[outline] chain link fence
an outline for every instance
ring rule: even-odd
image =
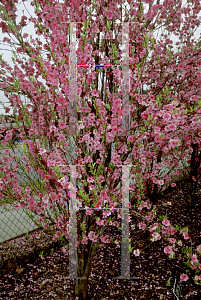
[[[14,205],[20,201],[14,198],[12,202],[11,197],[11,190],[8,185],[7,193],[7,197],[4,196],[0,201],[0,213],[1,217],[0,230],[0,243],[14,238],[31,231],[37,228],[35,224],[35,220],[38,215],[23,208],[14,209]],[[13,170],[13,167],[17,165],[21,165],[22,169],[19,168],[15,173],[17,176],[20,186],[28,185],[31,187],[34,183],[35,187],[42,179],[42,176],[38,174],[36,170],[32,166],[30,171],[26,173],[23,169],[26,167],[26,163],[29,162],[29,159],[24,151],[21,143],[16,143],[14,144],[10,142],[10,147],[8,146],[0,147],[0,157],[2,161],[0,164],[0,178],[6,176],[6,172],[2,171],[1,165],[4,165],[5,159],[16,154],[19,159],[19,164],[15,161],[10,162],[10,170]],[[74,156],[75,159],[75,152],[71,150],[75,149],[75,143],[71,140],[65,148],[66,157],[68,164],[72,164],[71,160]],[[52,211],[47,209],[51,217],[55,217]],[[32,194],[36,201],[36,202],[40,201],[38,197]],[[50,152],[50,146],[46,144],[45,147]],[[5,153],[5,149],[9,149],[10,155]],[[23,161],[21,157],[27,157],[27,161]]]

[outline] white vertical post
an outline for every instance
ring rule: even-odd
[[[70,98],[69,111],[69,134],[72,135],[76,135],[77,133],[77,63],[76,44],[76,22],[72,22],[71,24],[70,22],[70,81],[69,94]]]
[[[123,75],[122,92],[122,135],[129,135],[130,127],[130,121],[129,102],[129,22],[127,22],[123,24],[122,29],[122,47],[123,45],[122,54],[122,71]]]
[[[70,234],[69,245],[69,277],[67,278],[74,279],[85,279],[85,277],[78,277],[77,274],[78,263],[77,254],[77,242],[78,238],[77,233],[77,224],[76,213],[77,209],[76,192],[76,165],[70,165],[70,209],[69,230]]]

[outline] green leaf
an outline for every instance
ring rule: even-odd
[[[81,225],[83,232],[86,228],[86,225],[81,224]]]
[[[114,169],[115,165],[114,163],[110,162],[109,164],[109,168],[110,168]]]
[[[87,30],[88,26],[88,21],[85,21],[83,25],[85,29],[85,32]]]
[[[147,43],[149,40],[149,38],[146,34],[145,36],[145,42]]]
[[[105,104],[105,105],[110,111],[111,107],[109,104]]]
[[[111,27],[111,24],[108,20],[107,23],[107,27],[109,31]]]
[[[171,286],[170,277],[166,283],[166,286]]]
[[[141,174],[139,173],[137,173],[137,178],[140,179]]]

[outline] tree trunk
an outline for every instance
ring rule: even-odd
[[[188,205],[190,210],[192,210],[193,207],[194,209],[195,201],[195,196],[197,189],[197,183],[199,172],[200,165],[201,153],[198,156],[198,144],[192,144],[193,151],[191,155],[191,159],[190,168],[191,168],[189,184],[188,191]],[[195,182],[192,178],[194,176],[196,180]]]
[[[75,296],[79,298],[76,298],[76,300],[78,299],[81,300],[85,300],[89,299],[90,300],[91,298],[88,294],[88,278],[86,279],[76,279],[75,288]]]
[[[150,200],[151,204],[154,205],[157,203],[158,197],[158,189],[157,184],[154,183],[153,192],[151,190],[151,183],[150,185],[148,181],[146,181],[147,192],[147,196]],[[160,163],[161,162],[162,150],[159,150],[157,158],[157,163]],[[151,166],[151,170],[152,172],[152,168]],[[152,165],[153,167],[153,162]]]
[[[96,252],[97,249],[100,244],[100,240],[99,238],[97,243],[92,242],[91,244],[88,248],[87,245],[82,245],[81,249],[81,253],[78,254],[78,262],[77,277],[85,277],[85,279],[76,279],[75,286],[75,294],[76,300],[89,300],[92,298],[91,297],[88,293],[88,281],[90,273],[91,273],[92,263],[95,256]],[[85,248],[89,249],[86,253]]]

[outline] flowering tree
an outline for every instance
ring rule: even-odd
[[[67,1],[63,3],[41,0],[30,2],[35,8],[36,18],[28,18],[34,25],[38,37],[34,39],[27,33],[22,34],[22,28],[26,26],[28,20],[25,15],[17,25],[16,18],[16,1],[3,0],[1,6],[1,21],[0,26],[3,34],[8,34],[10,38],[4,37],[3,42],[16,47],[13,59],[16,65],[12,69],[1,55],[0,87],[4,92],[14,110],[14,118],[28,158],[27,171],[33,166],[43,180],[35,189],[40,200],[31,197],[29,188],[22,189],[17,182],[15,171],[10,169],[10,162],[17,160],[16,156],[1,161],[1,171],[6,172],[2,178],[0,198],[4,196],[6,188],[10,188],[17,199],[21,199],[21,207],[25,207],[39,215],[37,223],[52,231],[54,238],[67,242],[72,236],[69,226],[74,226],[75,206],[69,207],[69,194],[75,197],[75,177],[78,186],[76,207],[79,211],[78,222],[78,266],[75,287],[75,295],[87,300],[88,281],[94,256],[100,243],[107,243],[111,240],[103,234],[109,225],[119,227],[123,217],[120,208],[117,215],[109,209],[121,207],[122,193],[120,189],[123,167],[132,165],[129,176],[135,180],[130,186],[130,208],[134,211],[146,206],[151,212],[138,226],[144,230],[154,218],[154,206],[158,195],[171,180],[169,174],[173,169],[177,175],[183,170],[178,170],[178,162],[186,156],[191,160],[191,188],[195,190],[192,182],[198,180],[200,165],[200,81],[201,77],[199,45],[189,40],[188,28],[198,26],[200,22],[196,15],[200,10],[199,0],[182,8],[182,2],[165,1],[161,4],[150,1],[128,1],[131,8],[128,12],[120,1],[102,2]],[[173,32],[182,40],[178,52],[173,51],[172,41],[165,34],[157,44],[152,32],[160,26],[164,26],[168,32]],[[175,234],[164,219],[162,224],[150,225],[149,230],[154,240],[160,239],[162,235]],[[68,146],[72,146],[75,154],[69,163],[66,153]],[[11,129],[0,143],[5,146],[14,133]],[[25,95],[32,104],[24,105],[19,95]],[[168,255],[173,255],[172,247],[168,245],[163,251]],[[169,172],[162,176],[160,170],[165,164]],[[54,213],[54,219],[45,209],[50,208]],[[181,11],[187,16],[186,20],[182,20]],[[45,45],[39,39],[40,35],[45,38]],[[161,226],[162,234],[154,231]],[[122,13],[125,8],[125,19],[123,24]],[[76,53],[75,40],[77,36],[78,48]],[[130,73],[130,90],[128,95],[129,75]],[[181,231],[184,239],[188,233]],[[69,174],[71,174],[71,184],[69,187]],[[150,4],[146,13],[145,4]],[[18,42],[11,41],[13,35]],[[144,84],[149,87],[145,93]],[[52,222],[51,226],[47,224],[48,219]],[[19,121],[23,122],[23,127],[19,126]],[[145,194],[149,200],[143,201]],[[116,24],[117,19],[121,21],[120,25]],[[128,62],[127,52],[131,58]],[[193,17],[189,16],[192,9]],[[119,48],[122,42],[123,49]]]

